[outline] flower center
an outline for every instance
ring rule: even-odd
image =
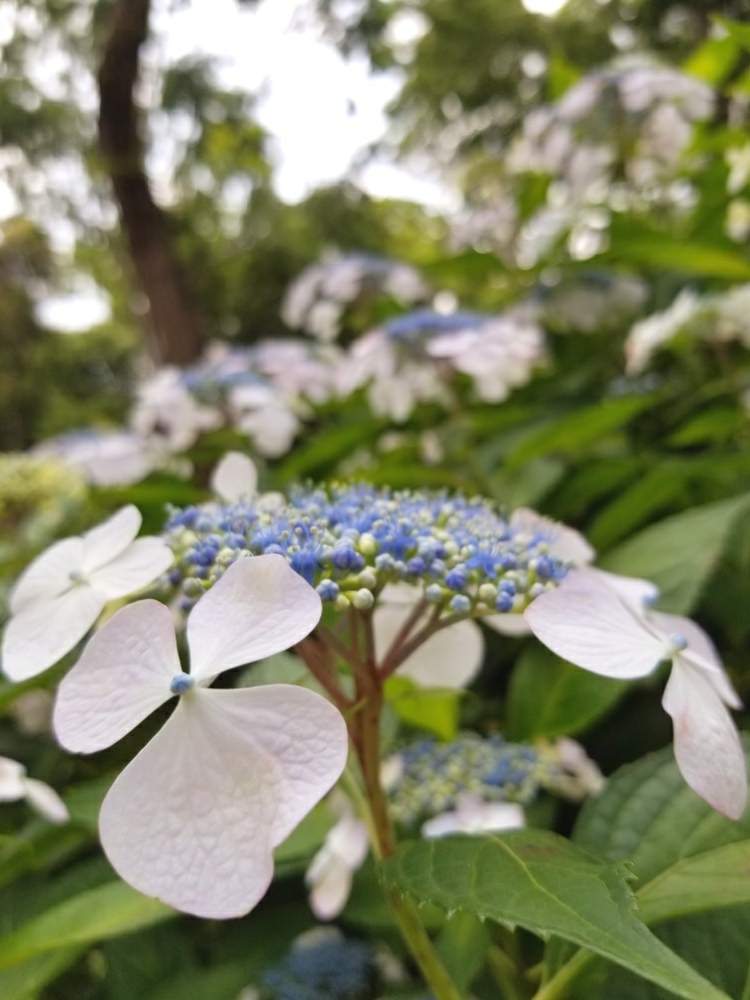
[[[83,574],[79,571],[71,571],[68,575],[70,581],[72,585],[77,585],[81,584],[85,582],[85,578]]]
[[[688,643],[686,638],[681,633],[673,633],[668,638],[668,647],[670,655],[682,651],[687,648]]]
[[[171,693],[180,696],[186,693],[192,689],[194,685],[194,679],[189,675],[183,672],[176,675],[171,679],[170,686]]]

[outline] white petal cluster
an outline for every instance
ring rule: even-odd
[[[127,505],[101,524],[82,535],[58,541],[34,560],[20,576],[11,593],[9,603],[11,616],[4,632],[2,644],[2,669],[11,680],[22,680],[40,673],[58,661],[78,643],[94,624],[108,602],[133,594],[154,582],[169,567],[174,557],[163,539],[152,537],[136,538],[141,524],[141,515],[133,505]]]

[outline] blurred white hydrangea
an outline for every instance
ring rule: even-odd
[[[498,402],[506,398],[510,390],[526,383],[544,356],[544,336],[531,306],[523,306],[495,315],[463,311],[445,313],[429,310],[417,310],[394,319],[356,341],[339,366],[337,384],[339,395],[347,395],[361,386],[366,386],[372,411],[400,423],[406,421],[418,403],[433,402],[448,407],[453,399],[451,383],[456,372],[470,376],[477,396],[485,402]]]
[[[682,290],[668,308],[662,312],[654,314],[635,324],[630,331],[625,343],[626,367],[629,374],[639,374],[645,369],[656,352],[679,334],[685,334],[697,340],[724,344],[735,343],[744,348],[750,348],[750,284],[742,284],[724,292],[701,295],[689,289]]]
[[[417,271],[409,265],[373,254],[352,253],[344,255],[329,255],[319,262],[304,269],[288,288],[282,306],[282,318],[289,328],[300,329],[324,342],[335,341],[339,335],[344,316],[348,308],[370,297],[384,296],[395,299],[404,306],[423,300],[428,294],[427,286]]]
[[[56,458],[79,473],[91,484],[102,487],[128,485],[139,482],[153,471],[160,463],[163,456],[150,441],[131,431],[125,430],[98,430],[91,427],[68,432],[42,441],[31,450],[34,456]]]

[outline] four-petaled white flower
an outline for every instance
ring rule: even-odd
[[[68,809],[55,791],[44,782],[28,777],[25,766],[10,758],[0,756],[0,802],[9,802],[24,799],[48,822],[61,825],[69,820]]]
[[[329,831],[321,847],[314,856],[305,874],[305,881],[310,891],[309,900],[311,909],[318,919],[328,921],[338,916],[344,908],[351,892],[353,876],[364,863],[369,849],[368,831],[364,823],[356,816],[349,800],[342,794],[335,793],[331,803],[339,818]]]
[[[471,835],[520,828],[526,824],[523,808],[515,803],[486,801],[476,794],[466,792],[458,796],[455,810],[443,813],[425,822],[422,827],[422,835],[428,838],[435,838],[460,833]]]
[[[558,588],[539,596],[524,613],[533,633],[556,654],[585,669],[613,678],[632,679],[650,674],[661,661],[671,660],[672,669],[661,704],[673,720],[676,761],[688,785],[718,811],[735,820],[743,813],[748,795],[744,752],[727,707],[742,707],[708,636],[688,618],[648,610],[642,600],[644,581],[631,580],[630,597],[622,586],[614,587],[605,575],[589,570],[573,570]]]
[[[117,778],[103,801],[99,822],[102,845],[115,870],[136,889],[188,913],[217,919],[239,916],[253,908],[266,891],[273,875],[273,851],[338,779],[347,759],[347,730],[339,711],[318,694],[289,684],[222,690],[207,687],[220,672],[276,654],[296,644],[315,627],[322,611],[319,596],[278,554],[240,558],[197,603],[188,618],[186,631],[192,672],[181,672],[171,612],[165,605],[147,599],[122,608],[93,636],[80,659],[60,685],[52,721],[60,745],[73,752],[92,753],[112,745],[175,694],[180,702],[163,727]]]
[[[483,658],[484,646],[481,630],[475,622],[465,619],[432,636],[419,646],[399,668],[398,673],[424,687],[447,688],[464,688],[472,681],[480,669]],[[407,584],[391,584],[384,588],[373,616],[373,625],[378,656],[382,658],[398,635],[420,598],[420,590]]]
[[[2,669],[11,680],[22,680],[40,673],[59,660],[79,642],[95,622],[108,602],[139,591],[157,579],[171,564],[173,556],[165,542],[155,537],[136,538],[141,522],[141,515],[133,505],[127,505],[101,524],[82,535],[58,541],[36,558],[21,575],[10,595],[11,617],[5,629],[2,647]]]

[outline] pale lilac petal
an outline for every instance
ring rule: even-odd
[[[13,759],[5,757],[0,757],[0,802],[16,801],[24,797],[26,793],[25,786],[25,779],[26,771],[25,767]]]
[[[160,577],[172,563],[174,559],[172,551],[164,541],[155,537],[143,537],[134,541],[118,556],[90,574],[89,583],[109,600],[120,598],[143,589]]]
[[[210,692],[198,688],[182,699],[164,726],[116,779],[103,803],[99,819],[100,837],[105,853],[118,874],[137,890],[193,915],[218,919],[241,916],[253,908],[266,892],[273,874],[272,828],[284,785],[280,769],[273,759],[260,752],[250,738],[252,719],[247,719],[245,733],[225,729],[216,713],[202,710]]]
[[[508,612],[489,615],[483,617],[482,622],[489,627],[498,633],[510,637],[519,637],[531,634],[531,629],[524,616],[519,613]]]
[[[525,815],[522,806],[516,803],[500,802],[485,802],[480,813],[475,816],[475,828],[479,827],[482,832],[490,832],[522,828],[525,824]]]
[[[39,674],[57,662],[79,642],[95,622],[104,607],[105,599],[92,588],[84,584],[78,584],[66,593],[58,597],[29,605],[9,621],[4,632],[2,648],[2,669],[11,680],[20,681]]]
[[[421,832],[424,837],[431,839],[446,836],[456,833],[464,832],[459,819],[457,813],[451,811],[439,815],[432,818],[424,823],[421,828]]]
[[[308,884],[310,888],[309,899],[310,907],[317,920],[328,921],[335,919],[345,907],[351,892],[353,877],[353,870],[334,857],[325,857],[326,865],[319,864]]]
[[[708,678],[723,701],[733,709],[742,709],[742,703],[723,667],[717,651],[709,636],[695,622],[685,617],[658,612],[651,612],[648,617],[667,635],[684,637],[688,645],[687,650],[688,658],[695,654],[695,665],[703,667]]]
[[[45,783],[28,777],[25,781],[25,793],[27,801],[44,819],[53,824],[65,824],[70,818],[67,807],[55,790]]]
[[[292,570],[283,555],[269,554],[238,559],[197,603],[188,618],[187,636],[191,659],[191,674],[198,679],[208,679],[225,670],[268,657],[291,647],[307,636],[318,623],[322,609],[320,599],[314,589]]]
[[[215,468],[211,478],[211,487],[214,494],[227,503],[235,503],[242,499],[250,499],[255,495],[257,487],[257,471],[254,463],[247,455],[233,450],[224,455]]]
[[[105,852],[119,875],[140,891],[188,913],[211,918],[237,917],[251,910],[264,894],[273,874],[273,850],[334,783],[343,769],[346,755],[345,725],[337,710],[318,695],[286,684],[235,690],[209,690],[198,687],[181,698],[177,708],[162,729],[117,779],[104,801],[100,817],[100,834]]]
[[[142,521],[141,514],[135,506],[127,505],[119,510],[109,518],[83,535],[82,572],[87,575],[112,560],[126,549],[137,535]]]
[[[651,582],[644,579],[616,574],[593,567],[587,567],[586,572],[590,574],[616,591],[620,598],[634,610],[639,616],[643,615],[650,605],[659,598],[659,589]]]
[[[322,847],[315,855],[306,873],[305,880],[310,889],[310,904],[315,916],[322,920],[332,920],[342,911],[349,897],[353,875],[365,861],[369,847],[367,830],[364,824],[352,814],[341,819],[329,832]]]
[[[171,613],[166,606],[152,600],[144,600],[126,606],[113,615],[91,639],[79,660],[62,681],[58,689],[53,716],[54,733],[61,745],[71,752],[92,753],[114,744],[171,697],[170,681],[181,669],[178,657]]]
[[[541,537],[547,541],[551,555],[560,560],[578,566],[582,566],[592,562],[596,554],[594,550],[580,533],[564,524],[545,517],[530,508],[517,508],[510,517],[510,525],[514,530]]]
[[[736,821],[743,813],[747,799],[747,778],[744,752],[736,729],[727,709],[705,674],[678,655],[665,691],[662,704],[674,722],[674,750],[678,766],[688,785],[717,811]]]
[[[18,614],[31,604],[57,597],[71,587],[71,574],[81,570],[84,547],[82,538],[72,537],[55,543],[33,560],[20,576],[11,592],[9,606],[12,614]]]
[[[343,771],[348,753],[348,735],[343,718],[337,709],[324,698],[302,687],[272,684],[231,690],[201,689],[204,717],[212,717],[229,739],[232,732],[239,747],[249,739],[259,754],[267,756],[279,770],[283,781],[283,791],[279,792],[271,836],[272,847],[280,844],[312,808],[333,786]]]
[[[475,622],[465,619],[431,637],[419,647],[399,668],[398,673],[424,687],[460,689],[472,681],[480,669],[483,657],[484,647],[481,630]],[[374,612],[373,625],[378,656],[383,657],[398,634],[412,609],[408,604],[381,604]]]
[[[535,635],[553,652],[572,663],[601,675],[623,679],[637,678],[649,674],[667,654],[664,643],[652,634],[612,589],[588,571],[571,571],[557,589],[547,592],[536,598],[525,612],[526,619]]]

